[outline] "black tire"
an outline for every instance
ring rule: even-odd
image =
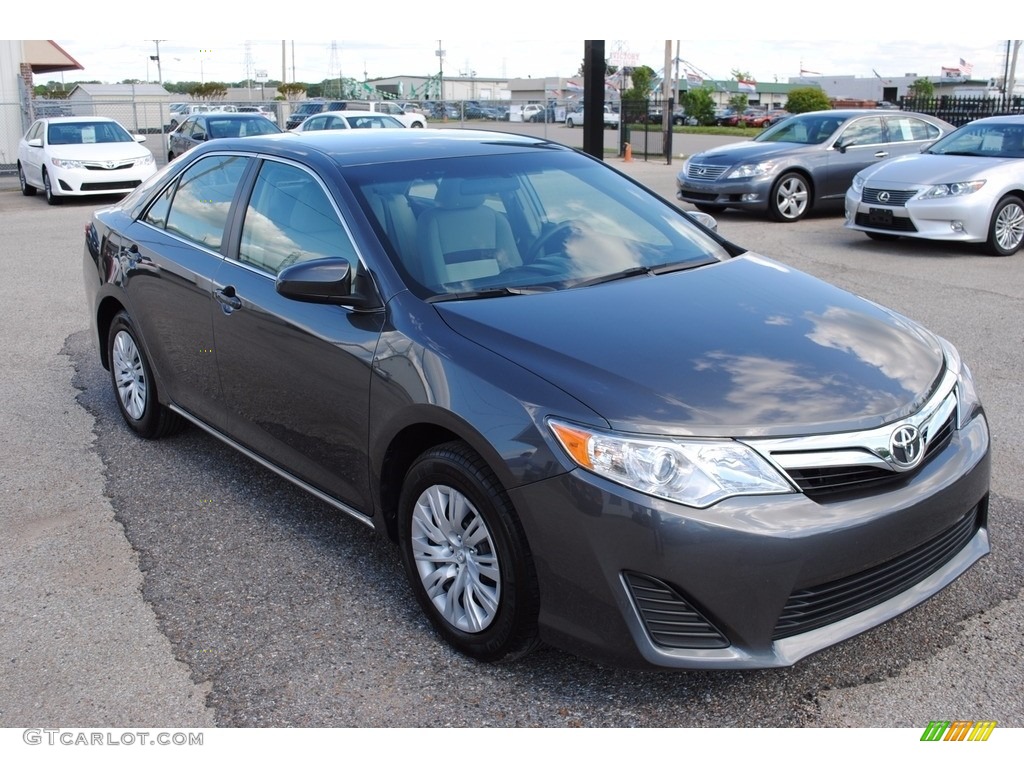
[[[769,214],[776,221],[787,223],[798,221],[811,209],[811,195],[809,183],[802,174],[794,172],[784,173],[773,185],[768,203]]]
[[[179,430],[185,423],[179,415],[172,412],[160,403],[152,370],[144,352],[137,333],[128,314],[123,311],[117,314],[111,324],[107,340],[107,351],[112,384],[117,404],[123,418],[129,427],[141,437],[149,439],[159,438]]]
[[[35,196],[37,193],[37,189],[28,183],[25,177],[23,168],[19,161],[17,168],[21,193],[25,196]]]
[[[42,178],[44,186],[44,192],[46,200],[49,205],[59,205],[62,201],[60,197],[53,192],[52,185],[50,178],[46,170],[43,169],[42,174]]]
[[[444,639],[462,653],[484,662],[508,661],[527,654],[541,643],[538,638],[539,589],[534,564],[522,527],[507,496],[493,472],[479,456],[463,442],[450,442],[426,451],[414,462],[404,481],[398,509],[398,531],[402,559],[410,583],[421,608]]]
[[[712,215],[718,214],[725,210],[726,206],[702,203],[696,203],[693,205],[700,211]]]
[[[900,236],[893,234],[874,232],[866,232],[867,237],[873,240],[883,242],[890,242],[898,240]]]
[[[989,228],[989,233],[986,248],[990,255],[999,256],[1011,256],[1019,250],[1024,240],[1024,202],[1018,196],[1009,195],[998,202],[993,213]]]

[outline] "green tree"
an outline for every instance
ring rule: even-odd
[[[289,100],[297,97],[307,92],[308,88],[307,84],[303,83],[283,83],[276,88],[285,98]]]
[[[695,118],[700,125],[714,125],[714,100],[712,96],[712,88],[705,86],[687,90],[680,101],[688,117]]]
[[[792,89],[789,93],[785,109],[792,114],[796,114],[820,110],[831,109],[831,104],[827,96],[820,88],[812,87],[801,87]]]
[[[741,92],[731,95],[728,101],[729,107],[733,109],[736,113],[742,113],[747,107],[749,102],[746,93]]]
[[[642,65],[632,69],[630,75],[632,86],[621,95],[623,100],[645,101],[650,99],[653,83],[656,77],[656,73],[650,66]]]
[[[909,97],[916,99],[929,99],[934,98],[935,92],[935,86],[927,77],[922,77],[915,80],[909,87]]]

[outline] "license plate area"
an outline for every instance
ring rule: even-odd
[[[893,214],[890,209],[878,208],[869,208],[868,224],[883,227],[891,227],[893,223]]]

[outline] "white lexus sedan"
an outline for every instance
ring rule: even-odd
[[[892,240],[902,236],[925,239],[985,243],[985,251],[994,256],[1008,256],[1019,250],[1024,240],[1024,116],[1016,115],[979,119],[940,139],[919,154],[896,157],[867,167],[855,176],[845,199],[845,227],[863,231],[874,240]]]
[[[18,157],[18,173],[22,195],[31,196],[42,188],[49,204],[57,204],[66,196],[126,194],[154,174],[156,167],[152,153],[140,144],[146,137],[131,134],[114,119],[94,116],[49,117],[36,120],[19,142]]]

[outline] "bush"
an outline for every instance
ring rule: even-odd
[[[788,112],[794,114],[831,109],[831,104],[826,94],[821,89],[813,87],[794,88],[789,94],[785,107]]]

